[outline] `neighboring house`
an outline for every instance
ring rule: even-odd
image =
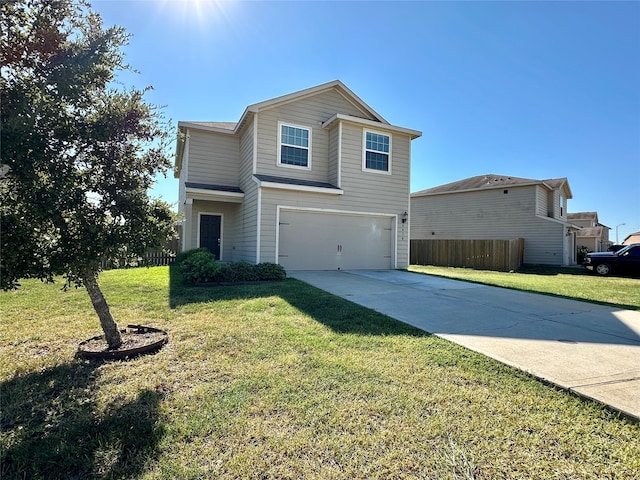
[[[640,243],[640,231],[632,233],[626,237],[622,243],[622,245],[630,245],[636,243]]]
[[[576,235],[576,241],[577,247],[585,247],[592,252],[597,252],[606,251],[611,244],[609,240],[609,232],[610,228],[603,224],[599,223],[597,212],[577,212],[577,213],[567,213],[567,220],[580,228]]]
[[[411,239],[509,239],[524,238],[524,263],[534,264],[569,265],[576,263],[575,227],[567,221],[567,200],[573,197],[566,178],[539,180],[489,174],[469,178],[417,192],[411,194],[411,208],[410,213]]]
[[[409,236],[406,213],[409,208],[409,178],[411,141],[422,134],[418,131],[392,125],[359,98],[339,80],[248,106],[238,122],[180,122],[174,175],[179,178],[179,208],[184,218],[181,230],[181,250],[206,247],[221,261],[271,262],[280,264],[288,270],[382,269],[404,268],[408,265]]]

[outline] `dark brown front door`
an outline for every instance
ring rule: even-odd
[[[199,246],[202,248],[206,248],[215,255],[216,260],[220,260],[221,230],[221,217],[218,215],[206,215],[204,214],[200,216],[200,227]]]

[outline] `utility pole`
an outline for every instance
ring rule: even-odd
[[[619,226],[623,226],[627,224],[625,223],[623,223],[616,226],[616,244],[619,245],[618,236],[618,228]]]

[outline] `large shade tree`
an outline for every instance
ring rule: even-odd
[[[16,288],[21,278],[36,278],[50,282],[60,274],[66,279],[66,285],[85,286],[96,311],[109,346],[116,349],[121,343],[121,336],[98,284],[101,261],[142,258],[148,248],[159,246],[172,231],[172,215],[168,204],[149,197],[148,192],[157,174],[164,173],[169,166],[168,145],[170,129],[159,108],[147,102],[144,97],[148,89],[124,88],[118,81],[118,73],[132,69],[125,62],[122,50],[129,40],[128,34],[120,27],[105,28],[99,15],[86,2],[75,0],[0,0],[1,43],[0,56],[2,75],[1,81],[0,254],[0,280],[2,289]]]

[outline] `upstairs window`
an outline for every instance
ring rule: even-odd
[[[363,168],[366,170],[370,170],[387,173],[390,172],[390,162],[391,140],[389,135],[382,134],[369,131],[365,131],[364,138],[365,148],[363,162]]]
[[[311,152],[311,132],[309,128],[285,124],[279,124],[279,164],[282,165],[306,168],[310,168]]]

